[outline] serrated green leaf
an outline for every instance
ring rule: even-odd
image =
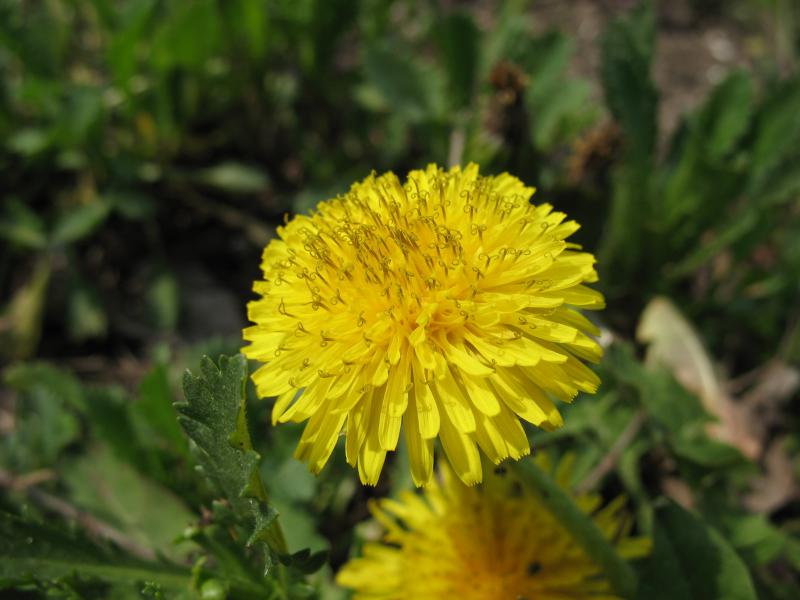
[[[689,600],[756,600],[756,594],[748,570],[724,538],[700,518],[671,502],[656,513],[656,525],[654,535],[654,549],[643,574],[637,596],[638,600],[673,600],[677,598]]]
[[[117,584],[132,584],[139,585],[150,582],[166,590],[177,592],[190,589],[191,575],[187,569],[175,565],[150,563],[131,558],[114,549],[98,547],[79,535],[70,535],[52,526],[31,522],[11,514],[0,512],[0,585],[10,585],[32,581],[44,582],[76,575]]]
[[[246,423],[245,385],[247,374],[247,362],[241,354],[233,357],[220,357],[218,368],[207,356],[203,360],[199,377],[187,372],[183,379],[186,402],[176,404],[181,425],[197,446],[197,456],[205,474],[230,503],[238,517],[253,529],[247,545],[259,544],[264,548],[267,569],[278,555],[286,553],[285,541],[276,520],[277,512],[269,502],[258,472],[260,457],[253,449]]]
[[[4,383],[20,395],[14,428],[0,439],[3,463],[14,470],[24,472],[53,465],[67,446],[76,440],[80,432],[80,426],[74,411],[83,408],[85,401],[82,388],[75,378],[69,374],[45,363],[31,363],[12,366],[4,374]]]
[[[629,156],[636,160],[648,160],[653,156],[657,135],[657,111],[658,95],[650,74],[650,70],[654,49],[654,16],[651,3],[643,2],[627,15],[612,21],[601,40],[601,77],[608,106],[625,133]]]
[[[762,185],[766,179],[788,154],[796,150],[800,134],[800,79],[793,79],[783,84],[769,96],[759,109],[755,127],[757,133],[753,146],[751,168],[753,173],[750,188],[755,189]]]
[[[729,153],[747,129],[751,114],[752,84],[750,76],[745,71],[738,71],[731,74],[716,87],[700,112],[698,127],[703,143],[705,156],[711,160],[719,160]]]

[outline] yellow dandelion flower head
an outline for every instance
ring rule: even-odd
[[[529,443],[519,418],[549,430],[563,424],[552,398],[570,402],[579,391],[595,392],[600,380],[581,360],[598,361],[602,350],[588,334],[597,335],[596,328],[574,308],[602,309],[603,295],[583,284],[597,280],[593,256],[565,240],[580,227],[547,204],[531,205],[534,190],[509,174],[481,177],[477,164],[446,171],[434,165],[410,173],[404,183],[392,173],[369,176],[340,197],[320,203],[312,214],[293,217],[263,251],[263,279],[253,285],[260,298],[248,304],[248,316],[255,325],[244,330],[246,356],[264,363],[252,376],[261,397],[276,397],[272,423],[308,421],[296,453],[316,473],[325,465],[342,430],[346,431],[346,458],[367,485],[377,483],[387,452],[395,450],[403,429],[415,485],[425,485],[432,477],[434,440],[438,437],[455,473],[469,485],[483,478],[478,447],[495,462],[529,454]]]
[[[398,500],[383,499],[371,506],[372,513],[385,529],[383,541],[365,543],[362,557],[351,559],[337,575],[337,584],[355,591],[354,600],[437,600],[455,598],[466,600],[546,599],[551,600],[609,600],[616,598],[599,566],[593,562],[563,527],[544,507],[535,492],[516,479],[512,470],[506,472],[501,468],[488,472],[482,485],[473,487],[464,486],[444,467],[442,484],[433,483],[425,488],[424,496],[407,490]],[[650,540],[629,535],[632,523],[624,509],[625,499],[621,497],[603,507],[600,495],[586,494],[573,498],[582,511],[590,515],[606,537],[624,558],[636,558],[649,553]],[[565,488],[569,477],[569,461],[562,461],[557,470],[558,483]]]

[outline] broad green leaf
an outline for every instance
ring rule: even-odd
[[[91,234],[104,222],[110,211],[110,205],[105,201],[97,197],[92,201],[67,210],[56,222],[50,234],[52,242],[59,244],[69,244],[80,240]]]
[[[286,553],[285,541],[276,520],[277,512],[270,504],[258,472],[260,457],[253,449],[247,425],[246,414],[245,385],[247,376],[247,362],[241,354],[230,358],[221,356],[218,367],[207,357],[202,360],[200,374],[196,376],[187,372],[184,378],[185,402],[176,404],[181,425],[197,447],[197,457],[206,476],[227,499],[240,519],[253,529],[247,545],[259,544],[264,549],[266,568],[270,568],[275,557]]]
[[[641,402],[653,419],[672,433],[677,434],[683,427],[690,426],[699,421],[704,421],[708,419],[697,398],[689,393],[664,369],[648,369],[634,357],[630,346],[615,343],[610,349],[605,363],[620,382],[631,385],[638,390]]]
[[[70,498],[75,504],[115,526],[134,542],[177,561],[192,548],[175,546],[174,541],[186,527],[195,521],[196,517],[183,502],[171,492],[153,481],[146,478],[129,465],[116,458],[107,447],[94,447],[61,470],[70,492]]]
[[[724,531],[731,544],[738,552],[742,553],[758,565],[764,565],[776,559],[786,550],[789,543],[789,535],[771,523],[768,517],[762,514],[742,514],[726,515],[722,517]]]
[[[110,548],[100,548],[77,534],[68,534],[54,527],[29,521],[8,513],[0,512],[0,588],[10,586],[15,583],[44,582],[77,576],[118,584],[127,584],[139,586],[149,583],[163,592],[170,592],[171,596],[190,590],[191,574],[188,569],[164,562],[159,564],[136,560]]]
[[[142,439],[140,429],[135,427],[132,413],[132,403],[124,391],[116,387],[90,388],[86,390],[87,410],[88,419],[95,437],[109,445],[117,457],[135,467],[140,471],[160,480],[164,480],[167,476],[161,457],[155,448],[152,439]]]
[[[653,547],[649,558],[644,565],[636,596],[636,600],[690,600],[692,596],[690,584],[684,573],[675,547],[661,524],[656,524],[653,530]]]
[[[604,34],[601,43],[601,77],[607,102],[614,117],[621,125],[626,137],[628,155],[637,161],[650,159],[654,153],[657,135],[657,109],[658,95],[650,74],[650,70],[654,49],[654,16],[651,3],[643,2],[628,14],[611,22]]]
[[[756,600],[756,594],[747,569],[735,552],[721,535],[697,516],[684,510],[676,504],[671,503],[656,513],[656,524],[654,534],[654,548],[643,574],[637,596],[638,600],[673,600],[679,598],[687,600]]]

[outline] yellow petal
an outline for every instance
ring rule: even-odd
[[[414,397],[417,413],[419,430],[422,437],[426,439],[434,438],[438,434],[440,425],[440,419],[439,412],[435,398],[431,389],[425,378],[425,371],[415,357],[412,357],[413,388],[412,393]]]
[[[408,451],[412,479],[416,487],[425,486],[431,480],[433,469],[433,440],[423,438],[419,432],[417,411],[416,404],[412,401],[403,419],[404,423],[405,438]]]
[[[476,444],[468,434],[462,433],[451,423],[449,417],[442,418],[440,432],[443,449],[454,471],[466,485],[474,485],[482,480],[482,470],[480,458]]]
[[[394,450],[397,444],[403,415],[408,405],[408,390],[410,382],[409,363],[409,355],[405,352],[399,363],[390,372],[386,386],[382,388],[383,395],[379,421],[379,439],[381,447],[386,450]]]
[[[495,390],[491,388],[488,382],[485,378],[478,377],[465,373],[461,373],[460,377],[465,389],[467,396],[475,407],[481,412],[490,416],[497,415],[500,411],[500,405]]]
[[[442,378],[437,380],[431,388],[437,401],[437,405],[444,410],[447,415],[449,420],[459,431],[466,433],[475,432],[475,419],[470,404],[464,396],[462,391],[456,383],[452,374],[448,371],[447,375]]]

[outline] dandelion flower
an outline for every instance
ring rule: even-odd
[[[434,165],[409,173],[405,184],[393,174],[371,175],[340,197],[320,203],[314,212],[290,219],[263,251],[263,279],[253,285],[260,298],[248,304],[249,319],[256,324],[244,330],[246,357],[266,363],[252,374],[260,396],[275,397],[272,423],[308,421],[295,454],[317,473],[326,464],[342,431],[346,431],[346,458],[366,484],[376,485],[387,453],[396,449],[402,428],[415,484],[424,486],[432,477],[434,441],[437,437],[457,476],[470,485],[483,479],[479,448],[495,463],[509,457],[517,459],[529,453],[529,443],[520,419],[549,430],[561,426],[562,419],[552,400],[571,401],[579,391],[595,392],[600,380],[581,360],[598,361],[602,351],[588,334],[597,335],[596,328],[574,308],[599,309],[605,305],[601,294],[583,284],[597,280],[593,256],[565,240],[580,227],[547,204],[530,204],[534,190],[509,174],[481,177],[477,164],[446,171]]]
[[[434,482],[425,489],[424,496],[408,491],[397,500],[383,499],[371,506],[372,513],[386,530],[382,542],[368,542],[363,549],[363,557],[351,559],[337,575],[337,584],[355,590],[354,600],[437,600],[455,598],[462,600],[502,600],[523,598],[533,600],[610,600],[616,597],[599,566],[592,561],[564,528],[542,505],[535,492],[513,477],[513,471],[501,474],[502,466],[497,473],[489,472],[481,486],[465,487],[445,468],[442,486]],[[586,494],[574,498],[579,508],[590,516],[624,559],[639,557],[648,553],[650,543],[648,539],[629,537],[631,522],[623,509],[624,498],[620,498],[603,507],[599,495]],[[557,473],[558,483],[565,488],[569,475],[569,463],[562,460]]]

